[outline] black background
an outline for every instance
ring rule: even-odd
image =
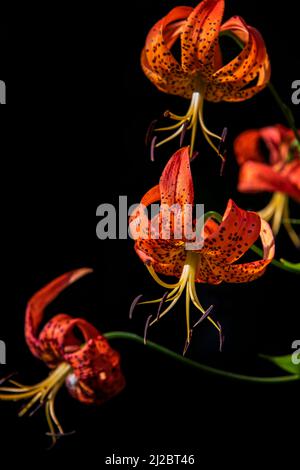
[[[28,299],[35,291],[61,273],[77,267],[92,266],[96,272],[68,290],[48,309],[47,317],[60,311],[87,318],[103,332],[125,329],[141,334],[149,308],[139,308],[131,324],[128,319],[128,309],[133,298],[142,292],[151,299],[161,294],[134,252],[132,240],[98,240],[95,235],[95,208],[102,203],[118,204],[118,195],[128,195],[129,204],[134,203],[157,181],[163,167],[177,144],[167,146],[157,153],[156,162],[151,164],[143,139],[149,122],[168,108],[183,113],[188,104],[182,99],[162,94],[144,77],[139,64],[139,56],[147,32],[154,22],[181,1],[101,3],[99,11],[70,11],[64,19],[58,11],[41,14],[39,20],[15,32],[9,62],[4,54],[7,46],[1,30],[1,79],[6,79],[8,103],[1,116],[2,168],[2,273],[0,337],[7,345],[7,366],[0,366],[1,376],[18,369],[22,382],[35,383],[47,374],[46,368],[30,355],[23,338],[24,310]],[[1,404],[1,452],[35,465],[41,457],[58,462],[60,457],[66,457],[72,466],[81,457],[96,462],[96,468],[102,468],[104,457],[114,452],[123,455],[195,451],[201,464],[207,455],[212,463],[238,463],[242,468],[245,461],[285,456],[286,461],[295,454],[299,391],[299,385],[268,385],[235,383],[206,376],[128,342],[116,341],[112,345],[120,351],[127,385],[123,393],[100,408],[88,407],[76,402],[63,390],[57,401],[57,412],[66,430],[76,429],[76,435],[62,440],[47,454],[46,423],[42,412],[30,419],[16,418],[17,404]],[[214,365],[249,374],[276,374],[277,370],[257,358],[257,354],[288,354],[292,341],[300,338],[297,297],[298,277],[270,268],[264,277],[249,285],[200,286],[198,290],[203,305],[216,305],[215,315],[222,323],[226,339],[223,355],[218,354],[218,339],[209,324],[202,325],[195,334],[189,356]],[[199,136],[200,157],[193,163],[193,176],[199,202],[204,202],[207,210],[224,211],[229,196],[244,208],[259,209],[268,203],[269,195],[249,196],[237,194],[237,168],[231,148],[233,138],[242,130],[285,121],[266,89],[254,99],[240,104],[207,104],[205,108],[206,121],[212,129],[219,131],[226,125],[229,129],[229,157],[223,178],[219,176],[220,165],[217,157]],[[286,101],[291,104],[291,82],[299,78],[298,20],[292,9],[295,3],[289,2],[282,9],[273,1],[227,1],[225,19],[238,13],[263,33],[271,58],[274,83]],[[149,333],[152,339],[180,352],[185,341],[184,308],[181,304]],[[281,233],[276,254],[296,261],[298,254],[290,245],[288,238]],[[300,109],[291,105],[296,116]]]

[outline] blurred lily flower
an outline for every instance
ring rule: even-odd
[[[299,224],[299,220],[290,219],[289,198],[293,199],[295,202],[300,203],[300,143],[295,139],[294,132],[281,125],[276,125],[256,130],[248,130],[240,134],[235,140],[234,147],[237,160],[240,166],[240,170],[238,188],[240,192],[254,193],[266,191],[273,193],[272,197],[269,203],[263,210],[259,211],[260,216],[267,221],[272,221],[272,227],[275,235],[279,232],[281,224],[283,224],[296,247],[300,247],[300,239],[293,227],[293,221]]]

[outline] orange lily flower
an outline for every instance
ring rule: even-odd
[[[135,250],[156,282],[163,287],[171,291],[163,297],[147,302],[140,302],[138,297],[133,303],[133,307],[138,303],[143,304],[159,302],[158,316],[149,323],[151,325],[171,310],[185,290],[186,294],[186,315],[187,337],[184,353],[189,345],[193,329],[190,325],[190,301],[201,312],[202,316],[198,322],[207,318],[217,329],[221,333],[220,325],[210,317],[211,306],[207,311],[202,306],[197,295],[195,283],[205,283],[217,285],[224,281],[230,283],[241,283],[253,281],[262,275],[265,271],[266,267],[273,259],[275,250],[273,234],[268,224],[255,213],[241,209],[230,199],[220,224],[214,221],[212,217],[208,217],[202,231],[203,244],[201,248],[187,245],[187,237],[175,238],[175,230],[180,222],[184,223],[184,211],[186,205],[192,205],[194,201],[194,192],[190,166],[189,147],[185,147],[176,152],[170,159],[162,173],[159,184],[146,193],[131,220],[136,230]],[[156,201],[160,201],[162,207],[179,207],[181,211],[179,218],[173,217],[166,221],[164,217],[167,211],[161,211],[150,220],[143,220],[141,216],[142,209]],[[245,263],[236,263],[260,237],[264,252],[263,259]],[[159,278],[158,274],[173,276],[179,279],[173,285]],[[168,240],[163,236],[167,228],[171,234]],[[163,309],[164,302],[170,302],[169,306]]]
[[[33,355],[45,362],[52,371],[46,379],[33,386],[23,385],[13,380],[8,380],[13,386],[0,388],[0,400],[12,401],[29,400],[19,413],[19,417],[24,415],[37,405],[31,414],[44,405],[48,424],[53,443],[64,433],[55,413],[54,404],[57,393],[64,383],[72,396],[81,402],[88,404],[101,404],[120,392],[126,384],[120,369],[120,355],[112,349],[106,339],[100,334],[96,328],[85,320],[80,318],[75,319],[65,314],[59,314],[53,317],[39,332],[45,309],[50,302],[55,299],[62,290],[92,270],[89,269],[80,269],[64,274],[53,281],[34,295],[29,302],[26,310],[25,323],[25,336],[27,344]],[[81,334],[82,340],[75,333],[76,329]]]
[[[281,125],[263,128],[258,130],[248,130],[240,134],[236,139],[234,145],[237,161],[241,167],[239,177],[238,188],[241,192],[254,193],[265,191],[273,193],[271,200],[267,206],[259,212],[260,216],[268,221],[272,220],[272,226],[274,234],[277,235],[282,222],[285,227],[291,239],[296,247],[300,247],[300,239],[292,226],[293,219],[290,219],[289,212],[289,197],[300,204],[300,143],[296,140],[293,132]],[[267,162],[263,150],[263,144],[267,152]]]
[[[246,24],[241,17],[235,16],[222,24],[225,0],[204,0],[196,7],[176,7],[154,25],[147,36],[145,46],[141,55],[141,63],[143,71],[150,80],[160,90],[167,93],[180,96],[191,100],[190,106],[185,116],[179,116],[167,111],[166,116],[178,122],[172,126],[156,129],[157,131],[172,130],[176,131],[170,136],[161,142],[154,141],[154,145],[158,147],[190,128],[191,132],[191,155],[193,150],[198,121],[206,139],[216,152],[222,157],[220,148],[215,145],[212,139],[216,139],[221,144],[224,137],[211,132],[205,125],[203,117],[203,108],[204,100],[215,102],[224,101],[243,101],[253,96],[265,87],[270,77],[270,65],[262,35],[254,28]],[[239,42],[244,46],[241,52],[228,63],[223,63],[219,39],[223,35],[228,35]],[[177,61],[172,50],[179,40],[181,48],[181,58]]]

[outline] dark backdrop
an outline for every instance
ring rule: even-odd
[[[68,290],[49,308],[49,314],[61,311],[87,318],[103,332],[122,329],[141,333],[149,309],[139,309],[132,323],[128,321],[128,310],[132,299],[141,292],[151,299],[161,293],[135,254],[131,240],[98,240],[95,235],[96,207],[103,202],[117,204],[119,195],[128,195],[130,203],[138,202],[143,193],[156,183],[162,169],[175,146],[171,145],[158,152],[156,162],[151,164],[143,139],[149,122],[170,107],[180,113],[185,111],[187,104],[184,100],[159,93],[143,75],[139,65],[139,56],[148,29],[173,6],[182,2],[164,1],[101,3],[99,11],[72,9],[62,18],[59,11],[41,13],[39,19],[15,30],[9,62],[2,56],[1,78],[7,81],[9,107],[1,115],[3,255],[0,328],[0,338],[7,342],[7,366],[0,366],[1,375],[19,369],[22,381],[30,383],[41,379],[48,372],[28,351],[23,338],[24,309],[28,298],[44,284],[65,271],[82,266],[92,266],[96,272]],[[63,391],[57,401],[57,411],[66,430],[76,429],[76,435],[60,441],[55,449],[46,455],[46,423],[42,412],[30,419],[16,418],[17,405],[1,404],[1,452],[36,463],[41,457],[56,460],[64,456],[72,466],[79,457],[92,459],[102,469],[104,456],[116,453],[123,455],[141,455],[149,451],[157,453],[197,451],[199,463],[208,455],[213,465],[218,461],[237,463],[243,468],[244,460],[293,455],[298,418],[296,404],[299,387],[286,385],[274,386],[251,385],[216,379],[186,368],[136,345],[116,341],[112,344],[122,355],[127,387],[121,395],[100,408],[87,407],[76,402]],[[276,370],[257,360],[257,354],[288,354],[293,340],[299,338],[298,309],[296,301],[299,282],[295,276],[270,268],[264,277],[249,285],[201,286],[198,291],[203,304],[216,306],[215,314],[222,323],[226,338],[223,355],[219,355],[216,333],[205,323],[194,336],[190,356],[218,366],[250,374],[276,374]],[[229,129],[229,156],[224,176],[219,176],[219,160],[199,137],[200,157],[193,163],[193,175],[199,201],[204,201],[207,209],[223,211],[230,196],[243,207],[258,209],[267,204],[268,196],[262,194],[256,198],[238,194],[236,190],[237,168],[231,148],[233,138],[242,130],[285,121],[267,89],[253,100],[239,104],[206,104],[206,120],[211,128],[221,131],[225,124]],[[290,103],[292,81],[299,78],[298,19],[293,10],[295,2],[288,2],[282,7],[271,1],[232,1],[226,3],[226,19],[237,13],[260,30],[265,38],[272,62],[273,80],[283,98]],[[184,308],[181,304],[149,333],[151,338],[180,352],[184,343]],[[279,238],[278,255],[296,260],[297,255],[283,232]],[[294,113],[299,115],[299,107],[293,106]]]

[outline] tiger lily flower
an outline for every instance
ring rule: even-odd
[[[289,210],[289,198],[293,199],[295,202],[300,203],[300,143],[295,139],[293,131],[288,129],[281,125],[277,125],[256,130],[248,130],[240,134],[236,139],[234,144],[234,148],[236,156],[240,169],[238,188],[240,192],[255,193],[265,191],[274,193],[269,203],[263,210],[259,211],[260,216],[267,221],[272,221],[272,227],[275,235],[279,232],[281,224],[283,224],[296,247],[300,247],[300,239],[292,225],[293,219],[290,219]]]
[[[51,370],[50,375],[44,380],[32,386],[23,385],[13,380],[8,380],[12,386],[0,387],[0,400],[13,401],[28,400],[19,413],[20,417],[31,411],[31,416],[41,405],[45,407],[46,417],[53,443],[63,434],[63,430],[56,416],[54,406],[56,396],[60,388],[65,384],[70,394],[80,402],[88,404],[101,404],[117,394],[122,390],[125,384],[120,368],[120,355],[112,349],[106,339],[100,334],[96,328],[85,320],[80,318],[75,318],[63,313],[54,316],[39,332],[45,309],[50,302],[56,298],[61,291],[83,276],[89,273],[91,269],[78,269],[60,276],[35,294],[28,303],[25,318],[25,337],[28,346],[33,355],[44,362]]]
[[[165,116],[175,121],[174,125],[156,129],[156,131],[175,131],[170,136],[159,142],[153,141],[153,147],[159,147],[187,130],[191,130],[191,154],[192,156],[198,122],[205,138],[214,150],[223,158],[221,149],[225,135],[220,136],[210,131],[205,125],[203,115],[203,108],[204,100],[214,102],[227,101],[234,102],[243,101],[252,97],[266,86],[270,77],[270,65],[264,41],[261,35],[254,27],[247,25],[241,17],[234,16],[222,24],[223,15],[225,4],[225,0],[203,0],[195,8],[183,6],[176,7],[154,25],[147,36],[145,46],[141,55],[141,63],[144,73],[159,90],[172,95],[177,95],[190,100],[190,107],[185,115],[180,116],[167,111]],[[243,46],[241,52],[228,63],[223,62],[219,39],[223,34],[231,37]],[[173,50],[179,42],[181,47],[181,59],[176,59]],[[216,146],[213,140],[220,145]]]
[[[201,316],[197,323],[207,318],[221,334],[221,326],[210,317],[211,308],[205,310],[198,299],[196,289],[196,283],[206,283],[216,285],[222,282],[233,283],[243,283],[253,281],[263,274],[267,266],[273,259],[275,250],[273,234],[268,224],[258,214],[241,209],[230,199],[220,224],[207,214],[206,220],[202,232],[203,243],[201,249],[196,242],[195,249],[187,242],[188,236],[179,239],[175,238],[175,229],[181,220],[183,224],[185,205],[192,205],[194,201],[194,192],[190,166],[189,147],[185,147],[176,152],[171,158],[163,171],[158,185],[152,188],[145,194],[130,221],[130,228],[135,230],[135,250],[153,278],[161,286],[170,291],[160,298],[146,302],[140,302],[140,295],[133,303],[132,308],[139,304],[159,303],[157,317],[147,324],[152,325],[171,310],[185,291],[186,305],[186,318],[187,336],[184,352],[186,351],[191,339],[193,328],[190,321],[190,302],[200,311]],[[162,207],[180,207],[179,218],[164,219],[166,211],[161,211],[150,220],[141,216],[142,211],[148,206],[159,200]],[[264,254],[262,259],[245,263],[236,263],[260,237],[262,242]],[[160,278],[159,274],[173,276],[179,280],[172,284]],[[170,234],[169,240],[163,235],[167,228]],[[169,305],[165,308],[167,301]]]

